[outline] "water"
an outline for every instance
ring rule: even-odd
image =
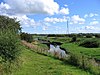
[[[59,45],[55,46],[51,44],[50,45],[50,50],[48,52],[52,54],[54,56],[58,57],[59,58],[63,58],[67,57],[67,55],[65,51],[59,48],[61,47]]]

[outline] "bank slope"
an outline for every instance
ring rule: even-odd
[[[64,62],[57,59],[55,59],[51,57],[46,56],[38,54],[32,51],[25,48],[23,48],[21,58],[22,62],[21,66],[17,71],[12,74],[15,75],[91,75],[91,74],[82,70],[67,64],[64,64]]]

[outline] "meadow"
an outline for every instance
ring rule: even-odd
[[[17,71],[13,71],[13,73],[11,74],[16,75],[93,75],[91,74],[90,73],[80,69],[74,66],[69,65],[60,60],[56,59],[52,57],[42,55],[35,52],[31,50],[26,48],[27,47],[23,47],[22,51],[21,56],[22,63],[21,66]]]
[[[62,36],[58,37],[58,35],[55,36],[46,37],[40,36],[43,37],[38,39],[41,40],[45,40],[49,41],[48,40],[52,43],[52,42],[56,42],[60,43],[58,42],[62,43],[61,47],[65,49],[70,55],[70,58],[66,61],[70,64],[73,65],[85,70],[90,72],[94,74],[95,75],[99,75],[100,73],[100,40],[99,38],[89,37],[79,37],[75,38],[76,36],[74,35],[74,39],[72,35],[72,37],[65,36],[61,37]],[[86,47],[82,46],[80,46],[81,43],[85,44],[83,43],[85,42]]]

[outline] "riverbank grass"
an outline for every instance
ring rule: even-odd
[[[72,66],[64,63],[63,61],[56,59],[46,56],[44,56],[40,54],[38,54],[30,50],[25,48],[24,46],[23,48],[21,57],[22,63],[21,67],[16,71],[14,71],[13,75],[93,75],[88,72],[86,72],[82,70]]]

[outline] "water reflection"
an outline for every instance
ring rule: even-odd
[[[50,45],[50,50],[48,52],[54,56],[60,58],[60,59],[63,58],[67,57],[67,55],[65,51],[59,48],[61,47],[59,45],[55,46],[51,44]]]

